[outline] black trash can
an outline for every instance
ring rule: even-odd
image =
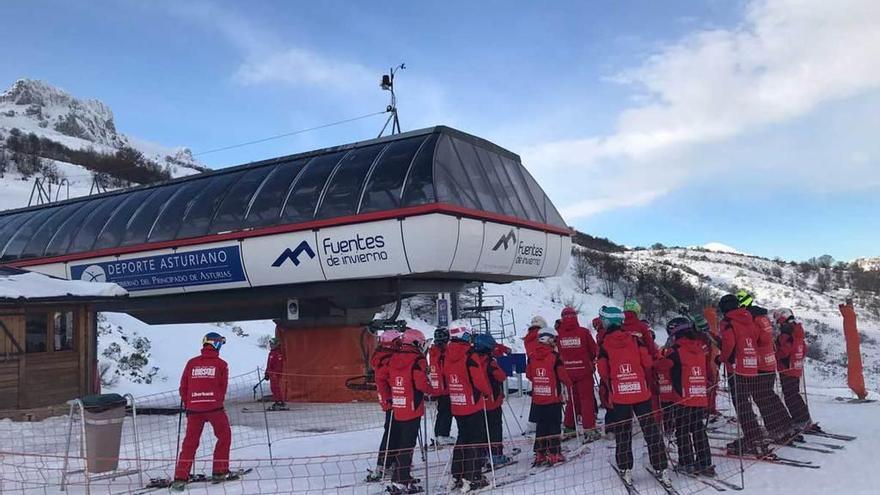
[[[96,394],[82,397],[83,411],[85,422],[85,439],[87,464],[89,473],[101,473],[116,470],[118,466],[118,461],[121,443],[122,430],[126,411],[127,400],[119,394]]]

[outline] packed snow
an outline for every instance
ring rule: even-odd
[[[8,275],[0,273],[0,299],[30,299],[60,297],[70,296],[75,297],[124,297],[129,293],[114,283],[95,283],[80,281],[70,281],[58,279],[34,272],[27,273]]]

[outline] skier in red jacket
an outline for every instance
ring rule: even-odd
[[[776,355],[784,400],[792,418],[793,427],[798,431],[808,430],[813,426],[808,407],[800,393],[800,386],[807,349],[804,330],[802,325],[795,317],[790,309],[782,308],[774,311],[773,315],[780,331],[776,341]]]
[[[377,378],[376,383],[379,403],[385,416],[383,434],[379,445],[376,468],[368,471],[365,482],[377,482],[390,477],[393,458],[387,451],[392,418],[391,407],[392,400],[390,387],[387,381],[380,381]],[[399,349],[401,333],[396,330],[386,330],[378,338],[378,344],[370,360],[370,365],[376,377],[383,373],[395,351]]]
[[[183,491],[189,478],[195,455],[205,423],[210,423],[217,439],[213,455],[212,479],[217,482],[239,478],[229,471],[229,455],[231,444],[231,431],[228,419],[224,409],[224,404],[228,381],[228,367],[226,362],[218,356],[220,350],[226,339],[213,331],[203,337],[201,354],[188,361],[181,376],[179,392],[187,418],[185,434],[175,471],[174,480],[171,486],[172,491]]]
[[[508,377],[496,361],[494,356],[500,346],[490,334],[476,334],[473,339],[474,358],[480,361],[479,366],[487,370],[489,382],[492,389],[492,394],[486,398],[486,424],[488,428],[489,440],[491,444],[490,452],[492,457],[491,463],[487,463],[487,467],[496,468],[510,463],[511,459],[503,453],[503,413],[502,409],[504,398],[504,383]]]
[[[659,351],[654,339],[654,335],[649,325],[640,319],[641,306],[636,299],[626,299],[624,306],[624,321],[622,325],[622,329],[639,339],[648,351],[652,359],[657,357]]]
[[[464,326],[456,325],[449,328],[450,341],[447,347],[443,370],[443,376],[449,392],[452,413],[458,428],[458,437],[453,452],[451,463],[453,482],[453,489],[459,489],[463,492],[474,490],[488,486],[489,482],[482,472],[482,454],[488,441],[486,427],[486,397],[492,397],[493,391],[489,378],[489,372],[474,355],[471,343],[471,330]]]
[[[754,297],[744,290],[739,290],[736,295],[741,307],[745,307],[751,315],[759,332],[757,342],[758,372],[755,396],[755,401],[761,414],[765,426],[772,441],[781,444],[788,444],[800,434],[793,430],[791,418],[781,399],[775,392],[775,386],[777,374],[777,367],[774,344],[773,327],[768,316],[767,310],[754,304]]]
[[[718,304],[719,312],[724,316],[719,325],[722,344],[720,358],[727,371],[729,388],[739,424],[742,425],[743,437],[727,444],[728,451],[735,455],[748,454],[763,454],[767,452],[767,446],[753,410],[752,405],[757,388],[758,363],[757,350],[758,330],[751,315],[746,308],[740,307],[737,298],[732,294],[727,294],[721,298]]]
[[[525,351],[527,356],[531,354],[531,351],[537,343],[538,335],[539,330],[549,327],[546,321],[542,316],[534,316],[531,320],[529,328],[527,329],[527,333],[525,337],[523,337]]]
[[[662,433],[655,420],[651,403],[651,393],[647,379],[652,375],[652,358],[644,344],[623,328],[624,316],[622,311],[615,307],[603,307],[601,315],[606,332],[599,354],[598,369],[602,382],[601,386],[607,389],[609,416],[606,421],[610,422],[616,443],[616,465],[626,485],[632,485],[632,471],[634,462],[632,450],[632,415],[638,418],[648,448],[650,461],[657,479],[667,487],[672,487],[667,470],[668,464]]]
[[[534,445],[535,458],[532,466],[551,465],[566,461],[561,449],[561,430],[562,408],[564,401],[564,391],[571,387],[572,382],[559,355],[556,351],[557,331],[543,327],[539,332],[537,340],[529,355],[526,376],[532,383],[532,407],[529,420],[536,423],[536,435]]]
[[[425,337],[420,331],[409,328],[401,334],[399,351],[393,353],[387,364],[378,370],[376,377],[377,387],[386,392],[390,390],[392,421],[389,429],[388,452],[394,467],[390,483],[385,490],[393,495],[418,493],[424,490],[411,475],[412,455],[420,429],[421,419],[424,414],[424,397],[434,392],[430,385],[427,374],[427,362],[424,356]]]
[[[566,307],[562,311],[560,324],[558,328],[558,336],[557,345],[559,354],[563,361],[567,372],[573,383],[569,395],[570,400],[566,405],[564,415],[565,434],[576,433],[575,423],[577,415],[580,415],[585,435],[584,441],[593,441],[601,438],[601,434],[596,430],[596,410],[593,375],[595,370],[595,361],[598,355],[598,347],[588,329],[581,327],[577,318],[577,313],[572,307]]]
[[[264,376],[270,383],[270,388],[274,402],[270,408],[273,410],[287,410],[287,406],[284,400],[282,389],[282,375],[284,368],[284,356],[277,338],[273,338],[269,340],[270,352],[267,359],[266,370]]]
[[[445,358],[446,349],[449,339],[449,330],[444,327],[438,327],[434,333],[434,338],[428,354],[430,368],[429,377],[432,387],[436,391],[434,397],[437,402],[437,413],[434,425],[434,438],[431,443],[436,446],[452,445],[456,440],[450,436],[452,420],[452,416],[449,395],[443,376],[443,365]]]

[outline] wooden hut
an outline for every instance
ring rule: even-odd
[[[95,304],[127,296],[126,291],[115,284],[68,281],[13,268],[0,266],[0,417],[21,416],[22,411],[60,404],[71,399],[99,391],[99,379],[97,367],[97,332]]]

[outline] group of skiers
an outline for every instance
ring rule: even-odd
[[[595,334],[580,325],[576,309],[566,307],[552,328],[541,315],[533,317],[523,341],[527,357],[526,376],[531,383],[530,422],[535,424],[534,466],[551,466],[566,460],[561,442],[574,435],[589,443],[603,437],[596,424],[599,407],[605,408],[605,433],[614,436],[616,467],[624,483],[633,484],[632,419],[637,418],[647,445],[651,471],[661,484],[671,487],[665,435],[674,439],[677,452],[675,470],[699,476],[715,476],[707,428],[711,416],[718,416],[715,402],[719,383],[724,373],[744,436],[726,446],[733,455],[763,455],[769,451],[769,443],[790,443],[804,430],[815,427],[799,389],[806,349],[803,328],[788,308],[770,312],[755,305],[753,296],[742,291],[724,296],[719,302],[720,322],[712,326],[703,314],[675,316],[666,325],[668,340],[659,347],[649,324],[640,318],[641,307],[635,299],[627,299],[622,307],[603,306],[591,323]],[[430,397],[438,403],[432,442],[440,446],[455,443],[451,462],[454,487],[465,492],[489,485],[483,470],[511,462],[503,453],[502,426],[503,383],[507,377],[494,358],[511,352],[486,334],[478,334],[460,325],[437,329],[425,359],[423,333],[412,329],[382,333],[373,361],[380,400],[386,412],[386,425],[375,470],[370,472],[369,482],[391,477],[390,493],[418,493],[422,488],[409,471],[425,401]],[[777,373],[781,378],[784,403],[774,391]],[[459,430],[457,440],[449,436],[453,417]],[[760,427],[751,404],[757,405],[765,428]],[[779,332],[774,340],[774,321]]]

